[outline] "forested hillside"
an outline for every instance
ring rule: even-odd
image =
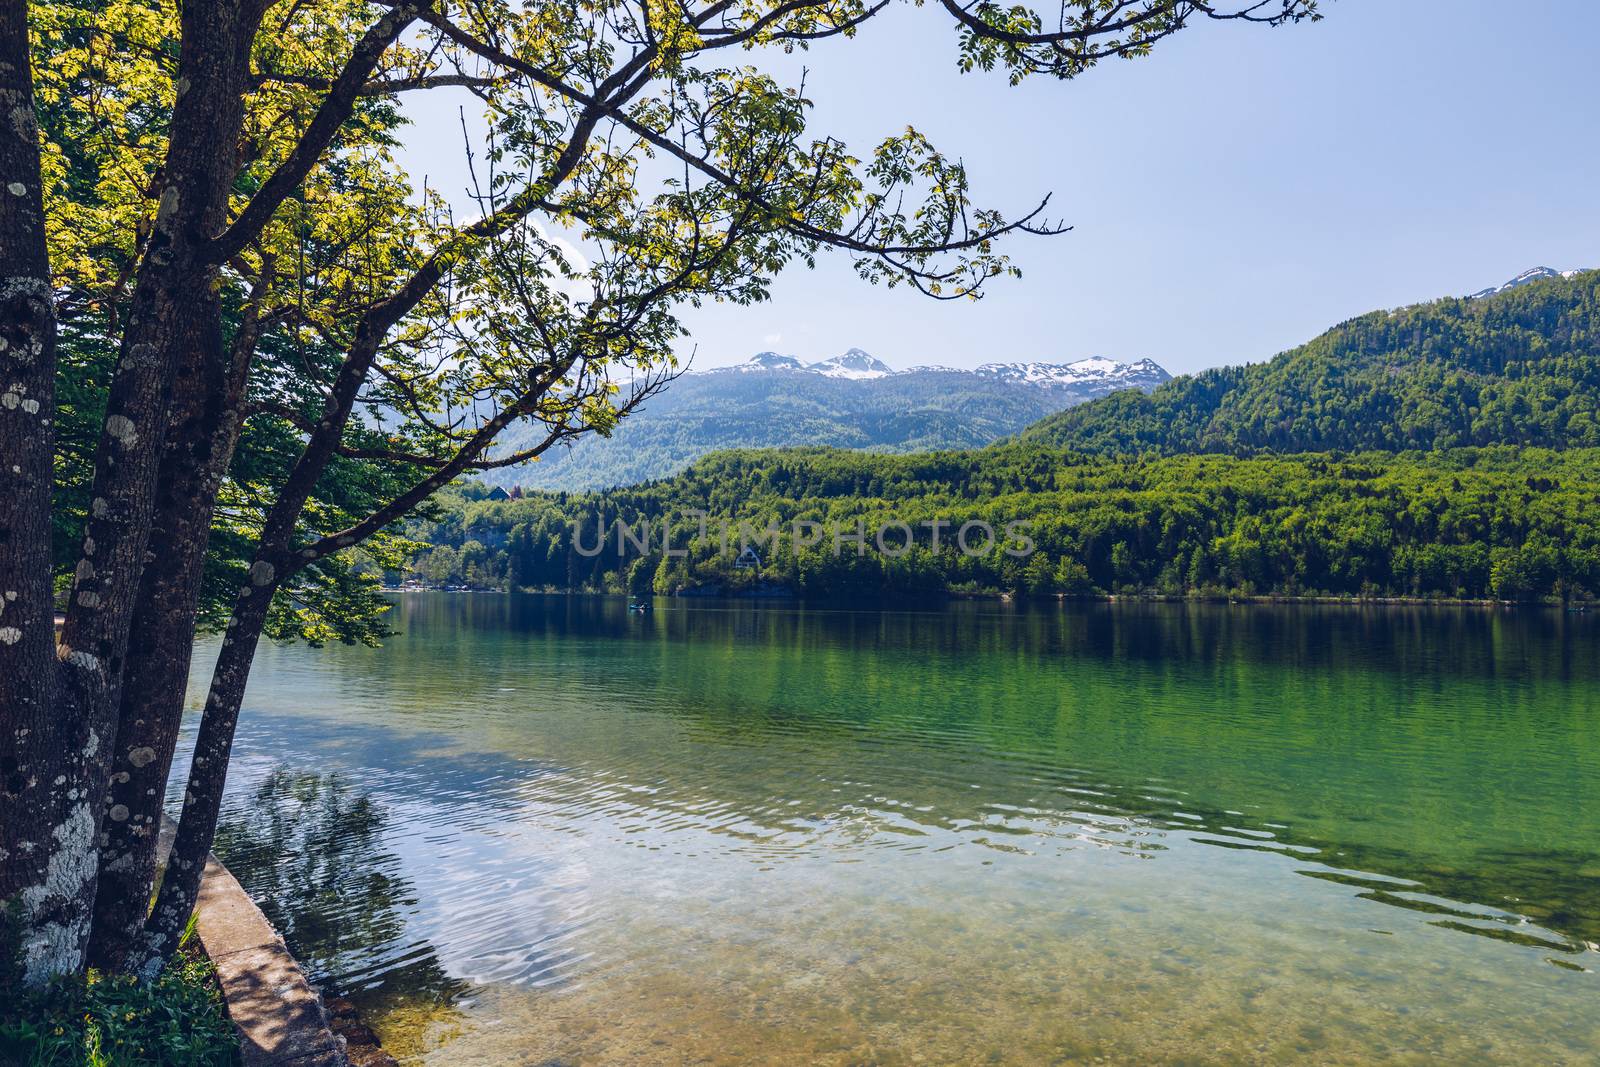
[[[1600,449],[1561,452],[1503,447],[1399,454],[1097,458],[1014,444],[975,452],[890,456],[823,450],[723,453],[704,459],[676,479],[606,494],[551,494],[498,502],[482,499],[482,487],[468,487],[441,519],[416,531],[434,546],[414,558],[412,572],[433,584],[655,592],[776,586],[807,595],[895,595],[968,591],[1088,594],[1405,596],[1520,600],[1583,599],[1600,590]],[[965,555],[953,544],[955,528],[973,519],[989,523],[1006,544],[1005,523],[1022,519],[1036,550],[1028,555]],[[660,533],[660,519],[674,517],[673,547],[688,549],[684,558],[666,557],[658,538],[647,553],[616,539],[615,519]],[[760,567],[738,567],[739,522],[785,529],[775,550],[762,545]],[[872,547],[873,531],[891,521],[909,524],[914,546],[901,555]],[[797,549],[789,532],[795,519],[815,521],[828,531],[820,542]],[[859,553],[851,541],[835,552],[831,530],[853,531],[860,518],[869,544]],[[607,530],[605,549],[589,556],[575,549],[573,522],[589,551]],[[926,523],[948,522],[936,551]],[[699,537],[695,511],[708,512],[706,537]],[[906,541],[898,527],[885,538],[892,550]]]
[[[1263,364],[1215,369],[1175,379],[1149,394],[1120,392],[1044,419],[1021,435],[1029,442],[1101,454],[1153,451],[1166,454],[1428,449],[1508,444],[1561,448],[1600,446],[1600,270],[1521,284],[1480,298],[1452,299],[1363,315]]]

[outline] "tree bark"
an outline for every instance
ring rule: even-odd
[[[213,675],[190,768],[178,830],[156,900],[140,940],[129,955],[128,965],[135,971],[149,976],[170,956],[194,906],[201,875],[214,838],[236,724],[255,651],[276,589],[292,572],[288,548],[306,501],[335,451],[366,374],[386,332],[399,313],[390,307],[364,321],[353,352],[343,364],[322,418],[297,461],[266,520],[246,583],[239,591]]]
[[[55,314],[45,235],[39,145],[27,31],[27,3],[11,0],[0,10],[0,461],[0,716],[0,904],[8,913],[0,927],[0,988],[18,979],[43,980],[56,953],[57,926],[51,908],[56,883],[70,880],[73,872],[56,864],[54,845],[61,828],[51,820],[57,786],[53,759],[61,725],[51,710],[56,667],[51,570],[51,502],[55,429]]]
[[[237,444],[245,383],[260,329],[253,305],[239,327],[226,360],[216,358],[209,339],[195,337],[186,350],[160,474],[151,542],[161,550],[148,553],[130,633],[114,749],[100,837],[100,869],[90,941],[90,964],[112,973],[121,969],[146,920],[156,868],[156,849],[169,771],[178,737],[191,664],[197,610],[216,496]],[[200,320],[209,324],[221,317],[217,308],[208,308]]]
[[[129,955],[129,969],[149,976],[169,957],[196,901],[200,877],[215,834],[236,725],[252,661],[275,592],[292,574],[334,551],[359,542],[406,513],[460,473],[511,421],[530,412],[534,401],[559,380],[573,360],[550,369],[545,379],[532,382],[521,402],[502,411],[444,466],[356,526],[294,552],[292,541],[305,504],[338,447],[353,407],[386,335],[441,281],[451,257],[444,251],[431,256],[392,296],[367,310],[335,381],[322,415],[268,515],[246,585],[239,592],[213,676],[192,761],[177,836],[142,940]],[[409,0],[365,33],[340,80],[317,119],[349,105],[361,64],[372,65],[409,20],[429,6],[426,0]],[[545,192],[563,182],[575,169],[604,108],[590,106],[542,186]],[[532,210],[538,199],[530,195],[467,228],[471,239],[492,239]],[[625,85],[646,63],[638,58],[603,84],[604,94],[638,92],[645,80]],[[246,231],[279,182],[276,174],[219,244],[226,248],[235,231]]]
[[[276,590],[293,571],[288,548],[306,501],[334,453],[366,373],[392,320],[377,314],[364,323],[356,347],[342,368],[325,411],[267,518],[249,574],[248,582],[240,589],[214,671],[192,759],[178,829],[156,901],[145,927],[145,934],[129,960],[131,968],[148,976],[171,955],[197,899],[199,883],[215,834],[237,720],[254,655]]]
[[[279,583],[271,564],[258,557],[251,569],[249,582],[240,591],[214,671],[188,777],[177,836],[170,851],[157,898],[130,967],[145,977],[157,971],[175,948],[197,899],[199,884],[212,843],[231,756],[234,733],[255,650],[263,630],[271,601]]]
[[[53,957],[43,965],[51,973],[73,972],[84,966],[98,870],[96,842],[114,742],[127,641],[140,586],[155,504],[156,481],[167,433],[171,390],[184,341],[220,329],[200,319],[216,310],[211,294],[218,270],[205,254],[208,241],[223,228],[234,173],[255,15],[252,4],[219,2],[184,5],[176,98],[157,217],[136,281],[96,456],[93,496],[60,642],[53,714],[61,726],[54,779],[62,783],[48,817],[56,835],[51,862],[63,872],[50,886]]]

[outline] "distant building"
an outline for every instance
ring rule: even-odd
[[[761,564],[761,558],[752,545],[746,545],[736,559],[735,566],[739,568],[759,568]]]
[[[503,501],[511,499],[511,495],[506,492],[506,490],[499,486],[494,486],[488,494],[487,499],[493,501]]]

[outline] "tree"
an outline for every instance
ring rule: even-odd
[[[1014,272],[995,242],[1011,233],[1058,233],[1039,206],[1014,218],[971,205],[965,169],[910,129],[857,158],[836,140],[808,133],[805,92],[735,60],[853,36],[888,0],[512,3],[501,0],[213,0],[9,2],[0,25],[0,257],[8,272],[0,291],[0,440],[9,468],[0,505],[0,700],[6,752],[0,791],[0,896],[16,914],[22,977],[30,983],[100,965],[149,972],[170,953],[190,911],[215,826],[237,715],[258,638],[300,625],[316,592],[361,592],[351,557],[463,473],[525,461],[583,433],[605,433],[676,374],[677,307],[712,300],[758,302],[784,264],[841,249],[867,281],[910,285],[939,300],[976,296],[989,278]],[[1255,0],[1227,9],[1197,0],[1063,0],[1058,13],[940,0],[960,32],[963,68],[1071,78],[1106,58],[1137,56],[1197,19],[1292,22],[1315,16],[1313,0]],[[467,220],[401,174],[392,157],[400,93],[466,91],[480,102],[486,129],[472,154],[477,212]],[[66,414],[97,429],[82,484],[62,486],[62,499],[88,501],[67,556],[72,574],[59,641],[50,636],[53,430],[69,392],[54,372],[56,320],[117,357],[104,393],[72,399]],[[226,633],[205,706],[176,843],[149,915],[155,832],[209,570],[232,578]],[[537,430],[512,452],[494,447],[503,430],[522,421]],[[239,441],[267,440],[266,463]]]
[[[50,560],[56,326],[50,269],[46,251],[42,183],[25,7],[10,3],[0,14],[0,113],[0,261],[6,265],[0,283],[0,457],[0,606],[0,733],[4,746],[0,766],[0,902],[18,914],[7,928],[26,924],[27,941],[0,960],[0,976],[40,974],[53,968],[53,959],[73,946],[58,944],[54,908],[55,887],[83,881],[72,865],[86,860],[70,851],[53,856],[52,841],[76,845],[93,825],[93,816],[82,803],[66,809],[66,796],[40,777],[49,768],[78,762],[68,724],[52,715],[51,695],[57,666],[52,639],[53,609]]]

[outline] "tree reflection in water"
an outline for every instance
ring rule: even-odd
[[[410,1009],[424,1003],[445,1010],[463,994],[464,984],[446,974],[432,945],[410,932],[406,914],[417,905],[414,885],[403,876],[400,858],[385,847],[384,830],[389,818],[368,792],[354,785],[343,774],[299,772],[281,766],[263,777],[246,803],[235,804],[219,827],[215,849],[282,935],[311,978],[326,992],[350,996],[366,1011],[381,1013],[402,999]]]

